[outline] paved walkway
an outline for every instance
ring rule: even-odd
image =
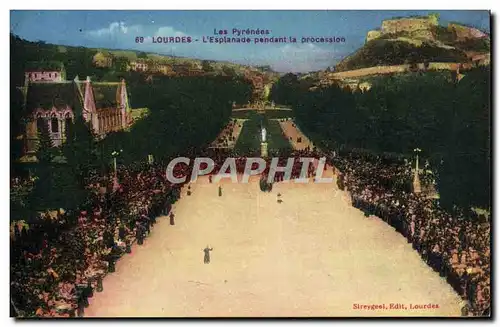
[[[211,147],[214,148],[226,148],[231,149],[235,146],[237,142],[245,121],[249,119],[236,119],[237,123],[233,123],[233,119],[231,119],[231,121],[228,126],[225,127],[214,142],[212,142]],[[231,136],[235,138],[234,141],[232,139],[228,139],[227,145],[222,145],[225,138],[224,134],[228,131],[230,131],[231,135]]]
[[[192,196],[185,195],[175,206],[176,226],[170,226],[168,219],[160,218],[143,246],[134,245],[132,254],[124,256],[116,265],[116,272],[104,279],[104,293],[95,293],[86,312],[86,317],[214,317],[327,316],[456,316],[460,315],[459,298],[448,284],[428,267],[400,234],[377,218],[365,218],[362,213],[347,204],[346,195],[336,189],[335,184],[275,184],[271,193],[261,192],[255,177],[247,184],[231,184],[229,179],[222,180],[223,196],[218,197],[218,184],[210,184],[204,176],[191,186]],[[208,245],[213,248],[210,264],[203,264],[203,249]],[[357,305],[385,305],[387,310],[355,309]],[[411,309],[411,305],[438,305],[435,309]],[[403,304],[407,308],[388,310],[391,304]],[[277,203],[277,193],[281,193],[282,203]]]
[[[287,120],[283,122],[280,121],[279,123],[285,135],[295,150],[303,150],[309,147],[312,151],[313,143],[299,130],[297,126],[293,126],[294,122],[293,120]],[[297,142],[297,138],[301,138],[301,143]]]

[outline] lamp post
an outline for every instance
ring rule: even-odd
[[[123,151],[124,150],[120,150],[118,151],[114,151],[110,154],[113,156],[113,161],[114,171],[115,179],[117,176],[117,158]]]
[[[416,154],[416,163],[413,182],[413,187],[414,193],[421,193],[421,187],[419,177],[419,166],[418,162],[419,158],[419,152],[421,152],[421,149],[417,148],[415,148],[414,151]]]

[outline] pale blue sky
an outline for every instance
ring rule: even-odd
[[[226,60],[246,64],[259,65],[268,64],[278,71],[292,71],[296,72],[323,69],[335,63],[361,46],[364,42],[367,31],[380,27],[382,20],[397,16],[422,15],[434,12],[440,13],[440,24],[445,25],[450,21],[456,21],[476,27],[489,33],[490,29],[490,19],[488,11],[317,11],[313,11],[11,11],[10,31],[29,41],[42,40],[50,43],[79,46],[140,50],[203,59]],[[260,44],[235,44],[231,45],[207,44],[201,42],[202,36],[213,36],[213,29],[228,29],[230,34],[233,28],[248,29],[268,29],[272,33],[268,36],[283,37],[293,36],[298,39],[298,43],[264,45]],[[168,36],[185,35],[200,39],[199,42],[187,44],[153,44],[149,42],[141,44],[135,44],[135,36],[151,37],[156,35]],[[346,43],[318,44],[301,44],[299,39],[304,36],[336,36],[345,38]]]

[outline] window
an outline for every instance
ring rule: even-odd
[[[71,118],[69,114],[66,114],[65,119],[65,137],[68,138],[72,135],[73,123]]]
[[[102,116],[98,118],[99,126],[99,133],[102,133],[103,127],[103,120]]]
[[[42,133],[42,131],[46,128],[45,121],[42,117],[38,117],[37,120],[37,133]]]
[[[49,79],[51,77],[51,73],[49,73]]]
[[[52,133],[58,133],[59,131],[59,122],[57,118],[55,117],[54,116],[51,120],[51,129]]]
[[[58,78],[57,77],[57,73],[54,73],[54,77]]]

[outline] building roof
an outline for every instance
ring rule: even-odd
[[[95,101],[96,108],[103,108],[116,107],[119,103],[120,87],[121,83],[92,83],[93,92]]]
[[[86,82],[76,80],[60,83],[30,83],[27,89],[26,104],[27,113],[32,112],[38,108],[48,110],[55,108],[61,110],[70,107],[76,113],[83,111],[83,99],[85,95],[85,87]],[[119,82],[90,82],[92,88],[96,109],[114,108],[120,106],[120,97],[123,83]],[[128,107],[127,103],[123,104]]]
[[[49,110],[54,107],[61,110],[66,108],[68,106],[72,108],[73,110],[77,108],[80,103],[75,87],[73,83],[34,83],[29,85],[27,93],[26,106],[27,111],[30,112],[39,108]]]
[[[62,62],[54,61],[36,61],[32,62],[27,62],[26,65],[26,70],[27,72],[38,71],[57,71],[59,72],[64,70],[64,66]]]

